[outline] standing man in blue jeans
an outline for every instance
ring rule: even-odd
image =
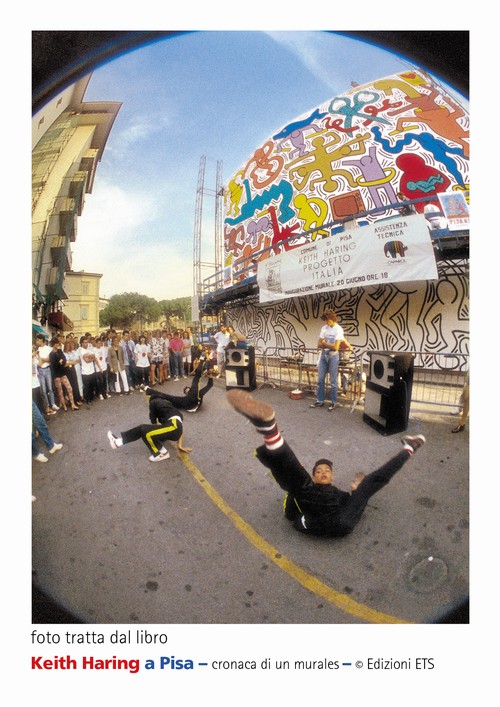
[[[32,459],[38,462],[45,463],[49,460],[39,449],[36,441],[37,433],[44,442],[50,454],[53,454],[61,449],[63,445],[54,441],[49,431],[44,418],[34,401],[32,401]]]
[[[120,344],[122,346],[124,354],[125,369],[130,391],[132,391],[138,386],[138,382],[135,367],[135,360],[134,356],[135,348],[135,343],[131,338],[129,330],[124,330]]]
[[[181,377],[183,377],[183,366],[182,353],[184,345],[179,332],[177,329],[170,338],[168,348],[169,348],[170,366],[171,374],[176,382]]]
[[[45,407],[45,411],[47,415],[55,414],[59,409],[55,402],[55,398],[53,388],[53,382],[50,363],[50,353],[53,351],[46,341],[44,335],[36,337],[36,343],[38,358],[38,368],[37,370],[40,383],[41,392]]]
[[[325,383],[327,372],[330,377],[330,404],[328,408],[331,411],[337,407],[337,383],[339,363],[339,347],[341,342],[344,338],[344,333],[342,328],[337,322],[336,312],[328,308],[321,319],[326,322],[321,328],[317,346],[320,352],[318,364],[318,376],[317,397],[316,402],[310,405],[311,408],[323,407],[325,396]]]

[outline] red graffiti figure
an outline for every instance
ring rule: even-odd
[[[451,183],[448,177],[438,170],[427,165],[421,156],[411,153],[406,153],[399,156],[396,160],[396,165],[403,173],[400,180],[400,189],[408,199],[415,199],[428,196],[446,191]],[[422,213],[426,202],[418,202],[415,205],[417,212]]]
[[[247,164],[244,171],[246,173],[249,169],[251,165],[255,165],[250,169],[249,177],[255,189],[260,189],[265,187],[275,180],[283,168],[284,164],[284,158],[276,153],[273,154],[274,148],[274,144],[270,139],[261,147],[256,150],[252,158]]]

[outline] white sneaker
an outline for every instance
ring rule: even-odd
[[[149,457],[149,461],[154,462],[158,462],[164,460],[166,460],[170,458],[170,454],[167,450],[164,452],[160,452],[156,455],[152,455]]]
[[[107,435],[111,448],[115,450],[122,446],[118,441],[119,440],[111,431],[107,431]]]
[[[52,407],[52,408],[54,411],[58,411],[60,409],[55,403]]]
[[[412,454],[415,452],[426,443],[426,439],[424,435],[419,435],[413,436],[407,435],[401,439],[402,444],[403,444],[405,449],[406,449]]]
[[[54,454],[55,452],[60,450],[63,446],[62,443],[54,443],[53,447],[49,450],[50,455],[51,454]]]
[[[176,375],[174,378],[174,381],[178,381],[179,379]]]
[[[33,457],[34,461],[38,461],[39,462],[44,463],[48,462],[48,459],[44,454],[40,453]]]

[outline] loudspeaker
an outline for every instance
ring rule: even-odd
[[[241,388],[251,391],[257,388],[256,378],[255,349],[252,347],[247,348],[227,347],[225,353],[226,390],[233,388]]]
[[[382,388],[389,389],[403,377],[407,381],[409,375],[413,380],[413,367],[414,355],[410,353],[398,353],[390,352],[374,351],[370,353],[370,363],[369,380]]]
[[[246,349],[240,348],[227,347],[225,351],[225,365],[233,367],[247,367],[251,365],[251,361],[252,353],[254,353],[253,349],[249,348]]]
[[[387,352],[370,352],[370,372],[366,387],[365,400],[364,421],[383,434],[388,435],[407,430],[411,400],[413,378],[414,354]]]

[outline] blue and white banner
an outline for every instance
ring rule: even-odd
[[[265,302],[323,292],[396,282],[407,281],[438,280],[435,256],[426,219],[420,213],[383,220],[367,226],[353,228],[280,254],[259,262],[257,276],[260,293],[260,302]]]

